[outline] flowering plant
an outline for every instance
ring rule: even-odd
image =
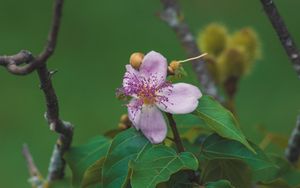
[[[183,70],[181,63],[186,61],[173,61],[169,66],[165,57],[154,51],[145,54],[135,53],[130,57],[130,64],[126,65],[126,70],[123,80],[122,87],[117,90],[117,96],[127,101],[128,114],[121,116],[119,128],[108,132],[103,136],[96,138],[85,145],[71,148],[67,153],[65,157],[73,172],[73,185],[85,187],[96,184],[106,188],[125,187],[139,188],[144,187],[202,187],[223,187],[227,188],[238,187],[249,187],[254,183],[263,182],[269,179],[278,179],[278,173],[265,175],[265,171],[277,172],[278,168],[271,158],[264,153],[260,148],[246,139],[232,113],[226,109],[210,96],[203,95],[197,87],[186,83],[172,83],[168,77],[176,76],[176,68]],[[238,179],[230,174],[232,169],[236,169],[234,174],[255,174],[254,179]],[[168,134],[167,123],[167,118],[172,133]]]

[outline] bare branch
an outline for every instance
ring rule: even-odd
[[[22,51],[17,54],[9,56],[0,56],[0,65],[5,66],[9,72],[13,74],[20,75],[25,75],[29,74],[44,64],[45,64],[48,59],[54,52],[56,45],[57,38],[59,30],[61,17],[62,16],[63,0],[56,0],[54,4],[54,9],[52,21],[51,29],[48,36],[48,40],[43,51],[36,57],[33,57],[30,52],[26,51]],[[21,67],[22,64],[26,64],[22,66]]]
[[[53,154],[50,161],[49,168],[48,181],[52,181],[54,180],[63,178],[64,175],[65,163],[63,156],[66,150],[68,150],[70,146],[72,141],[73,131],[73,127],[70,123],[64,122],[60,119],[59,114],[59,107],[57,97],[54,89],[52,84],[51,77],[52,73],[48,69],[46,63],[48,59],[54,52],[56,46],[58,34],[60,26],[61,19],[63,6],[63,0],[55,0],[54,2],[52,23],[50,29],[50,31],[48,35],[48,39],[43,51],[36,57],[32,56],[30,52],[24,50],[15,55],[9,56],[0,56],[0,65],[5,66],[9,72],[13,74],[20,75],[26,75],[36,70],[38,74],[41,88],[43,91],[45,98],[47,109],[45,116],[47,120],[51,130],[56,131],[60,135],[56,143]]]
[[[292,63],[295,70],[297,74],[299,79],[300,79],[300,53],[285,24],[284,21],[280,15],[273,0],[260,0],[269,19],[273,26],[273,27],[277,34],[281,42],[282,46],[285,50]]]
[[[178,4],[176,0],[160,0],[163,6],[163,10],[160,15],[161,19],[164,21],[173,29],[181,43],[186,52],[189,57],[199,56],[201,53],[190,30],[188,26],[184,21]],[[222,98],[218,94],[217,88],[214,82],[209,73],[205,63],[202,59],[198,59],[192,61],[193,68],[197,75],[199,81],[203,87],[204,91],[208,94],[220,100]]]
[[[281,42],[282,47],[284,48],[297,74],[299,79],[300,79],[300,53],[285,24],[284,21],[280,15],[275,4],[272,0],[260,0],[266,13],[276,32]],[[298,161],[300,154],[300,116],[298,116],[298,120],[294,129],[290,137],[288,146],[285,153],[287,159],[292,163],[294,163]]]
[[[285,155],[288,160],[292,163],[296,163],[298,161],[300,154],[300,115],[299,115],[297,120],[296,125],[289,139],[289,143],[287,149],[286,147]]]

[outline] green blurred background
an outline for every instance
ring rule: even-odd
[[[72,122],[75,126],[74,144],[82,144],[91,137],[117,126],[120,114],[126,110],[115,97],[115,89],[120,85],[125,66],[131,53],[137,51],[147,52],[151,50],[159,51],[169,59],[184,59],[185,55],[174,33],[156,16],[161,7],[159,0],[90,0],[86,1],[78,0],[66,0],[60,35],[56,52],[49,62],[49,67],[59,71],[54,77],[53,81],[60,101],[61,116],[64,120]],[[245,26],[251,26],[257,31],[262,42],[263,54],[263,59],[256,64],[252,74],[244,78],[240,84],[240,89],[237,96],[237,109],[242,128],[247,136],[256,143],[260,143],[262,135],[257,129],[257,125],[263,126],[270,131],[286,135],[291,131],[295,123],[296,116],[300,111],[300,83],[272,28],[263,11],[259,0],[244,1],[238,0],[184,0],[180,1],[186,20],[195,34],[208,23],[217,21],[226,25],[233,31]],[[48,127],[43,117],[45,106],[42,93],[38,87],[39,83],[36,73],[24,77],[11,75],[4,68],[0,68],[0,81],[1,85],[0,100],[0,187],[18,188],[23,187],[30,187],[27,183],[28,173],[21,152],[22,143],[28,143],[37,164],[42,172],[46,174],[50,155],[57,135],[49,131]],[[0,0],[0,54],[13,54],[22,49],[29,49],[35,54],[39,53],[44,45],[51,18],[52,1],[29,0],[25,1],[15,0]],[[288,26],[296,41],[300,46],[300,35],[299,16],[300,1],[277,1],[276,2]],[[191,82],[195,83],[195,77],[191,75]],[[280,148],[269,149],[281,152]]]

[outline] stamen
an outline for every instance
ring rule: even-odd
[[[198,56],[194,57],[184,60],[181,60],[177,62],[182,63],[194,60],[201,58],[207,55],[209,53],[204,53]]]

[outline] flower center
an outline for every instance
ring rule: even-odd
[[[167,94],[166,96],[165,92],[171,91],[172,85],[170,82],[164,81],[163,82],[154,74],[150,76],[147,78],[140,76],[135,75],[131,73],[129,73],[124,77],[126,86],[123,87],[124,94],[130,96],[135,96],[140,100],[142,104],[149,105],[151,105],[155,103],[159,103],[163,104],[168,101]]]

